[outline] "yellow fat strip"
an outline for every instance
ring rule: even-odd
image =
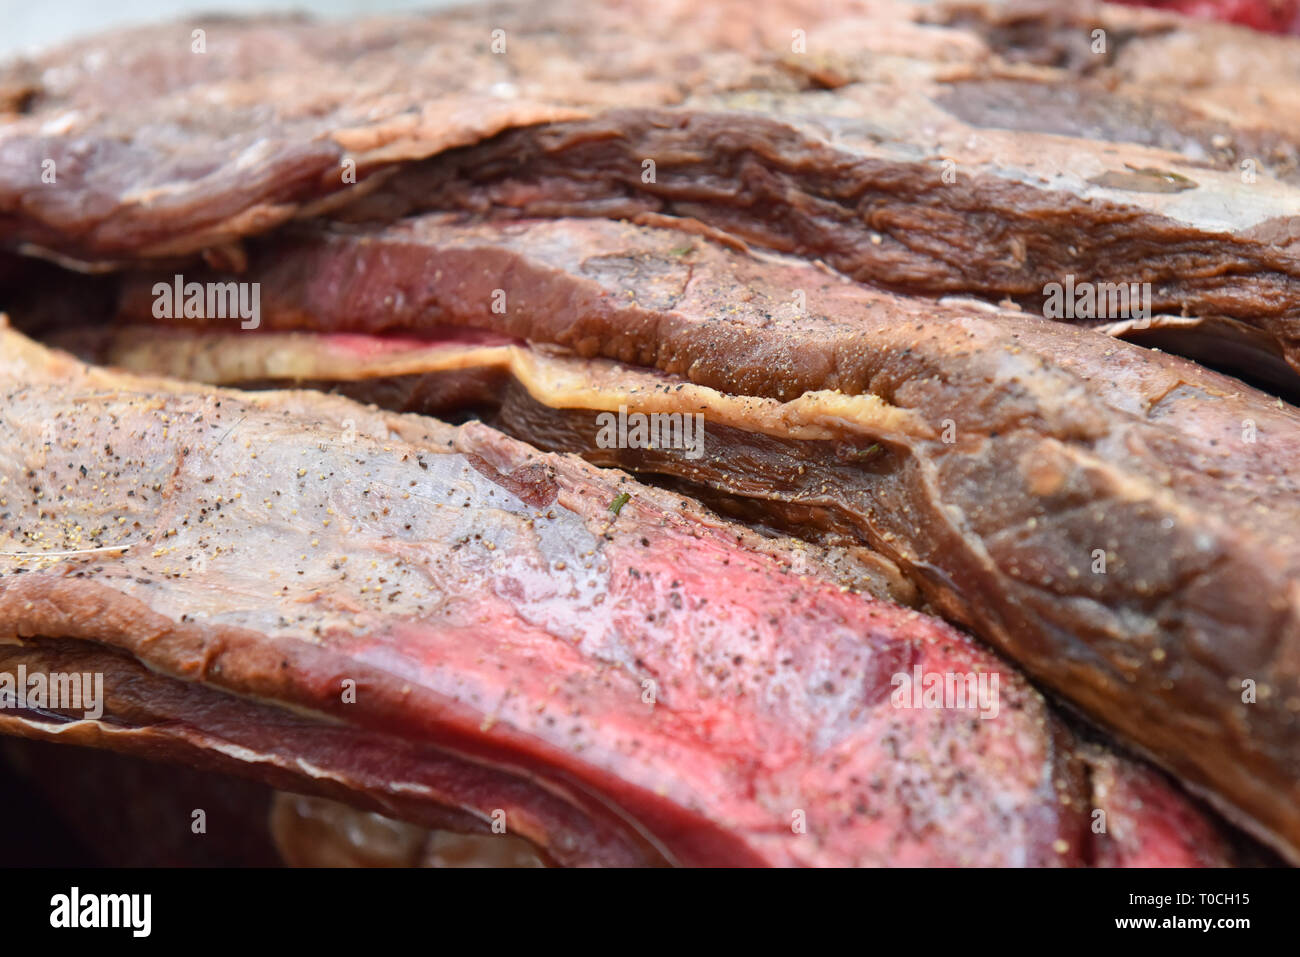
[[[787,402],[765,397],[733,395],[643,369],[628,368],[607,360],[580,360],[523,347],[446,344],[423,346],[396,344],[369,353],[345,346],[340,339],[309,333],[188,333],[183,336],[160,335],[156,329],[124,330],[114,336],[107,358],[112,364],[130,370],[199,380],[213,384],[236,386],[242,381],[285,380],[355,381],[374,378],[493,368],[509,372],[537,402],[552,408],[616,412],[620,406],[641,413],[702,413],[712,423],[775,436],[804,440],[833,439],[851,431],[881,437],[933,438],[936,432],[914,412],[892,406],[874,395],[847,395],[835,390],[814,390]]]

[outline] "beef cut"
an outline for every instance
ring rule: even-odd
[[[311,797],[277,804],[277,841],[295,861],[354,853],[335,833],[379,815],[399,821],[400,857],[435,830],[491,834],[500,817],[549,864],[1191,865],[1234,861],[1231,838],[1161,773],[1109,749],[1051,707],[1028,678],[1296,864],[1300,857],[1300,414],[1278,396],[1300,396],[1300,48],[1294,40],[1114,5],[910,0],[634,3],[504,4],[350,24],[216,17],[119,33],[0,67],[0,301],[26,331],[114,369],[86,365],[0,326],[0,691],[28,672],[96,672],[109,678],[102,716],[39,699],[0,709],[0,732],[198,764]],[[192,281],[261,291],[253,332],[224,318],[160,314],[159,294]],[[674,423],[650,441],[625,441],[628,413]],[[1061,310],[1060,288],[1101,290]],[[1235,372],[1233,379],[1163,349]]]
[[[1224,859],[1213,827],[1162,782],[1121,766],[1116,816],[1150,834],[1138,842],[1095,835],[1087,772],[1089,757],[1026,682],[963,634],[933,618],[847,589],[816,547],[760,537],[711,517],[693,503],[562,456],[541,454],[478,423],[454,429],[429,418],[385,414],[314,392],[243,394],[90,369],[5,331],[0,361],[6,384],[0,423],[0,492],[5,508],[0,563],[0,651],[4,672],[104,672],[108,702],[100,720],[40,709],[0,711],[0,726],[13,733],[210,763],[435,826],[484,826],[501,809],[511,829],[560,863],[863,864],[1072,864],[1154,859],[1189,863]],[[999,675],[996,716],[976,708],[896,707],[894,674]],[[1188,826],[1171,833],[1167,810]]]
[[[873,290],[792,258],[738,253],[698,235],[595,219],[465,224],[435,217],[359,234],[342,230],[279,244],[251,258],[245,277],[264,284],[264,330],[319,329],[321,337],[144,327],[70,333],[100,361],[222,384],[309,383],[401,409],[449,415],[468,408],[497,410],[495,424],[533,443],[586,455],[599,463],[669,476],[761,527],[827,542],[870,546],[905,571],[935,608],[986,638],[1064,698],[1153,757],[1261,837],[1294,856],[1300,846],[1300,592],[1300,413],[1275,399],[1189,362],[1021,313],[970,301],[929,302]],[[619,410],[703,415],[708,438],[698,458],[674,449],[601,448],[597,415]],[[491,309],[495,289],[505,291],[506,312]]]
[[[593,119],[519,129],[397,172],[384,187],[338,213],[341,218],[382,223],[418,211],[456,209],[505,219],[586,215],[652,222],[664,216],[697,220],[739,241],[826,262],[850,277],[917,295],[975,294],[993,301],[1009,299],[1055,318],[1186,346],[1194,357],[1222,361],[1224,345],[1240,354],[1232,369],[1294,386],[1300,358],[1300,262],[1294,254],[1300,191],[1284,182],[1243,184],[1229,169],[1187,169],[1184,158],[1079,137],[1064,139],[1056,127],[1029,129],[1022,113],[1013,129],[980,131],[978,125],[1008,122],[1002,115],[959,124],[941,111],[1020,110],[1039,100],[1043,118],[1074,114],[1071,106],[1104,97],[1097,91],[1042,92],[1035,83],[978,80],[950,92],[942,105],[915,103],[916,92],[853,86],[836,91],[833,101],[817,93],[770,94],[759,114],[736,108],[753,100],[721,97],[686,108],[608,111]],[[1104,290],[1096,303],[1052,296],[1053,287]],[[655,159],[655,180],[642,183],[643,157]],[[917,136],[941,141],[924,149]]]
[[[729,28],[740,9],[672,2],[649,16],[636,4],[493,5],[504,39],[473,9],[417,19],[380,20],[344,29],[305,22],[221,21],[211,24],[212,50],[194,54],[187,29],[130,31],[101,41],[118,63],[87,83],[85,64],[100,62],[81,45],[11,68],[1,86],[30,88],[8,123],[0,123],[0,243],[88,268],[203,253],[215,263],[242,263],[238,240],[306,215],[389,220],[405,212],[463,208],[506,215],[691,216],[749,242],[824,260],[852,277],[927,296],[963,292],[1043,308],[1052,283],[1149,284],[1149,311],[1134,328],[1129,309],[1066,309],[1062,316],[1211,356],[1225,342],[1241,367],[1300,368],[1299,160],[1296,41],[1122,7],[1054,4],[789,2],[742,7],[749,31]],[[807,22],[802,40],[792,42],[789,23]],[[62,177],[46,183],[48,159]]]

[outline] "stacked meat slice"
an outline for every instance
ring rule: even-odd
[[[6,670],[104,672],[107,713],[93,720],[55,709],[0,710],[4,730],[213,765],[430,827],[492,831],[499,818],[556,864],[1192,864],[1226,860],[1223,827],[1156,772],[1079,738],[1017,671],[1025,674],[1289,859],[1300,854],[1300,413],[1284,402],[1300,380],[1300,145],[1295,136],[1297,42],[1115,6],[789,2],[756,6],[673,4],[644,20],[633,4],[524,5],[328,27],[303,21],[220,21],[194,54],[188,25],[124,33],[0,73],[1,306],[25,332],[122,372],[86,366],[8,329],[0,340],[0,625]],[[1144,315],[1053,312],[1052,285],[1146,287]],[[996,704],[926,704],[899,691],[928,675],[997,679]],[[607,440],[628,413],[700,425],[691,444]],[[257,289],[254,315],[213,314],[203,292]],[[1179,83],[1189,54],[1213,50],[1191,90]],[[657,488],[562,455],[638,473]]]
[[[828,567],[819,549],[763,539],[710,518],[689,502],[568,459],[539,454],[478,424],[456,430],[431,420],[370,412],[348,401],[305,392],[240,395],[88,369],[7,335],[3,454],[11,472],[0,618],[8,636],[34,639],[4,653],[10,671],[106,674],[106,716],[64,723],[41,713],[0,713],[9,731],[247,767],[267,778],[345,796],[421,823],[466,826],[465,815],[501,819],[560,863],[1053,864],[1129,855],[1091,827],[1095,798],[1084,758],[1033,690],[968,638],[930,617],[844,590],[854,564]],[[1127,802],[1154,820],[1152,842],[1131,852],[1186,864],[1213,854],[1214,836],[1166,789],[1123,767],[1117,818],[1124,819],[1123,787],[1155,790],[1156,802]],[[895,708],[892,677],[921,673],[993,675],[998,699],[957,709]],[[1164,803],[1194,826],[1166,835]],[[293,708],[280,713],[249,698]]]

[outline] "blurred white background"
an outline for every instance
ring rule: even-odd
[[[31,51],[109,28],[218,12],[241,13],[277,11],[306,11],[324,17],[429,9],[452,4],[453,0],[287,0],[281,3],[276,0],[50,0],[46,2],[31,0],[0,0],[0,58]]]

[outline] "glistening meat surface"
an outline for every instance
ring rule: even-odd
[[[5,331],[0,356],[7,388],[0,425],[0,495],[4,501],[0,571],[0,637],[22,645],[5,653],[9,666],[59,653],[76,662],[86,641],[132,656],[151,670],[115,683],[117,725],[81,719],[49,729],[46,715],[7,717],[9,729],[116,746],[252,762],[251,772],[297,768],[306,778],[386,796],[383,769],[356,767],[337,724],[398,739],[521,781],[517,801],[536,788],[603,826],[590,834],[607,855],[709,864],[1049,864],[1124,859],[1123,848],[1094,835],[1085,760],[1036,692],[968,638],[931,617],[846,590],[815,548],[759,538],[679,498],[562,456],[544,455],[479,424],[454,429],[429,419],[380,413],[313,392],[244,394],[93,370]],[[982,720],[972,709],[893,707],[891,678],[919,667],[925,673],[1000,674],[999,717]],[[1221,860],[1212,830],[1200,824],[1177,836],[1156,825],[1146,846],[1183,863]],[[290,709],[316,722],[285,718],[267,739],[262,704],[234,710],[230,693]],[[556,857],[536,814],[523,831]],[[1195,823],[1202,819],[1163,784],[1158,793]],[[326,767],[311,771],[314,725]],[[464,810],[484,818],[492,809],[476,799]],[[425,792],[400,789],[394,806]]]

